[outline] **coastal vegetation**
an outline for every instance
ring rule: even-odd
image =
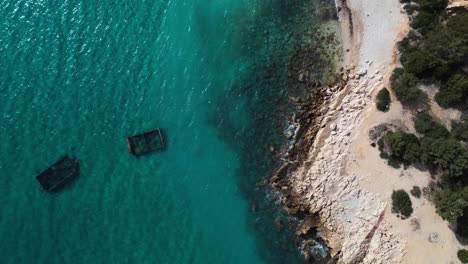
[[[378,141],[379,149],[381,152],[381,157],[388,160],[389,165],[393,167],[398,168],[403,164],[405,168],[414,163],[420,160],[421,156],[421,145],[419,139],[413,134],[403,132],[399,131],[395,132],[389,130],[382,139]]]
[[[468,250],[462,249],[457,252],[457,255],[459,259],[462,263],[468,263]]]
[[[446,84],[441,86],[439,91],[435,98],[437,103],[441,106],[447,108],[452,106],[456,106],[462,104],[466,99],[468,95],[468,76],[461,74],[456,74],[452,76],[449,79]]]
[[[416,165],[433,172],[440,172],[441,176],[440,188],[434,191],[433,198],[438,213],[445,219],[453,223],[463,215],[463,211],[468,205],[468,149],[458,141],[450,137],[437,126],[433,124],[433,129],[429,129],[427,123],[434,123],[425,114],[417,117],[420,127],[418,132],[428,136],[424,136],[420,139],[414,134],[399,131],[395,132],[389,130],[379,142],[379,148],[382,157],[388,160],[388,164],[394,167]],[[443,135],[444,137],[436,138],[430,137],[434,135]]]
[[[426,112],[418,114],[415,118],[414,121],[415,128],[417,132],[427,137],[436,138],[448,138],[450,135],[450,133],[444,126],[437,122],[435,122],[430,114]]]
[[[376,99],[377,99],[376,106],[379,111],[385,112],[389,110],[391,102],[390,94],[387,88],[383,87],[378,93]]]
[[[401,1],[406,3],[404,7],[410,18],[411,29],[407,36],[398,44],[400,56],[401,67],[395,69],[390,79],[391,88],[399,101],[406,107],[417,107],[419,112],[420,100],[424,91],[420,87],[432,85],[438,88],[434,98],[435,102],[443,108],[456,108],[463,113],[464,118],[452,122],[451,127],[447,127],[437,121],[429,111],[415,114],[414,121],[415,134],[399,131],[387,131],[378,142],[381,153],[381,157],[387,159],[389,165],[399,167],[402,163],[405,168],[411,165],[428,170],[436,177],[436,185],[432,186],[432,199],[440,216],[455,226],[457,234],[463,237],[468,237],[468,123],[465,118],[468,112],[468,25],[468,13],[448,15],[446,11],[447,0],[414,0],[416,1]],[[464,263],[468,262],[468,251],[464,250],[458,253],[460,260]],[[418,197],[422,194],[420,189],[415,186],[411,191],[412,196]],[[398,202],[406,197],[400,189],[398,196]],[[394,205],[397,195],[395,191],[392,197]]]
[[[468,150],[459,142],[453,139],[434,138],[426,137],[421,140],[421,160],[427,168],[441,169],[450,181],[449,183],[453,183],[457,185],[465,185],[468,169]]]
[[[467,142],[468,140],[468,122],[452,122],[452,129],[451,133],[454,138],[461,141]]]
[[[447,1],[431,0],[419,1],[415,8],[417,12],[411,16],[411,25],[413,29],[398,45],[400,53],[400,58],[403,68],[395,68],[392,78],[392,88],[397,96],[403,103],[407,103],[415,97],[417,87],[421,84],[434,84],[440,87],[435,99],[438,104],[443,107],[456,107],[461,108],[466,107],[466,100],[468,96],[468,26],[468,13],[457,15],[444,19],[444,11]]]
[[[433,198],[437,208],[437,213],[444,219],[452,223],[456,222],[457,219],[463,215],[464,208],[468,207],[468,187],[462,188],[456,188],[458,187],[451,188],[449,187],[438,190],[434,193]]]
[[[393,212],[401,214],[404,219],[409,217],[412,213],[413,212],[412,203],[410,198],[408,194],[403,190],[396,190],[398,191],[393,191],[392,196],[392,210]]]
[[[403,104],[407,104],[415,101],[420,95],[422,91],[418,87],[418,80],[416,76],[402,68],[396,68],[393,72],[390,80],[391,82],[391,86],[396,96]]]

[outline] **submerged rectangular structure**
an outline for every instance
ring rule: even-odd
[[[63,187],[74,179],[79,176],[80,170],[79,161],[75,158],[70,157],[67,154],[59,159],[59,160],[37,176],[35,177],[45,191],[55,191]]]
[[[152,152],[163,150],[165,148],[165,144],[163,136],[161,131],[159,128],[152,130],[139,134],[132,136],[126,138],[127,145],[130,153],[136,156],[139,156],[151,153]]]

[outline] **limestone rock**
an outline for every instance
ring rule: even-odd
[[[376,195],[360,188],[358,182],[359,175],[349,175],[343,172],[343,161],[350,150],[350,136],[353,129],[362,121],[360,114],[363,109],[372,103],[369,93],[377,80],[364,77],[367,73],[366,69],[362,68],[354,75],[350,75],[349,90],[340,103],[325,109],[329,112],[323,114],[333,119],[333,123],[329,125],[331,135],[324,139],[325,144],[315,154],[312,161],[308,161],[311,166],[299,167],[288,178],[292,192],[300,194],[297,198],[305,211],[318,215],[320,222],[319,231],[322,237],[331,248],[331,255],[338,255],[341,263],[395,263],[402,255],[403,243],[396,243],[394,237],[383,230],[381,218],[387,204]],[[375,141],[388,127],[384,126],[373,129],[369,135]],[[310,223],[303,221],[297,231],[300,235],[308,231],[311,227]],[[329,120],[322,121],[322,127],[326,128]],[[333,95],[330,100],[334,100]]]

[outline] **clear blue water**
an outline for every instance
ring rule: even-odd
[[[268,229],[272,226],[274,210],[270,208],[257,215],[248,211],[252,200],[265,195],[255,190],[254,183],[267,176],[274,163],[266,152],[267,144],[281,144],[281,139],[273,127],[272,110],[286,95],[281,84],[286,76],[288,54],[294,45],[290,33],[305,28],[313,30],[315,21],[311,1],[201,0],[131,0],[97,1],[85,0],[43,1],[8,0],[0,2],[0,138],[0,239],[0,263],[296,263],[300,257],[291,244],[285,246],[289,235]],[[81,162],[81,176],[63,192],[52,194],[42,191],[34,177],[65,153],[76,155]],[[138,158],[129,155],[124,140],[125,136],[161,126],[167,133],[168,151]],[[265,80],[265,67],[276,63],[272,74],[278,78]]]

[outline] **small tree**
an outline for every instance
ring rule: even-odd
[[[434,121],[431,115],[426,112],[418,114],[415,118],[414,122],[415,124],[415,128],[417,132],[424,135],[425,136],[435,138],[447,138],[450,136],[450,132],[442,125],[441,124]]]
[[[464,238],[468,238],[468,207],[465,207],[463,210],[462,216],[460,216],[457,220],[457,224],[456,233],[460,236]]]
[[[459,140],[466,141],[468,141],[468,122],[464,121],[466,122],[452,122],[452,132],[451,132],[453,137]]]
[[[440,167],[449,177],[453,179],[457,177],[462,178],[468,171],[468,151],[459,141],[452,139],[446,139],[442,138],[436,139],[426,137],[421,140],[421,159],[426,166],[431,166]]]
[[[451,189],[447,188],[436,191],[433,196],[434,201],[436,208],[436,212],[445,220],[449,221],[450,223],[454,223],[457,219],[463,215],[464,210],[468,205],[468,187],[460,189]]]
[[[457,255],[459,259],[462,263],[468,263],[468,250],[462,249],[457,252]]]
[[[440,59],[434,55],[424,50],[417,48],[413,48],[406,51],[403,55],[402,53],[401,61],[404,67],[407,72],[411,73],[420,78],[431,77],[437,69],[439,69],[442,63]]]
[[[415,2],[418,2],[421,7],[421,9],[427,12],[429,12],[437,14],[444,10],[446,7],[448,3],[447,0],[419,0]]]
[[[406,218],[408,218],[412,213],[413,212],[412,203],[408,194],[403,190],[396,190],[398,191],[393,191],[392,196],[392,211],[399,213]]]
[[[413,134],[402,132],[395,132],[389,131],[384,135],[384,140],[390,151],[390,160],[394,160],[404,164],[406,167],[412,163],[420,161],[421,149],[419,139]]]
[[[454,74],[449,80],[447,84],[441,87],[435,98],[439,105],[445,108],[452,107],[456,106],[466,100],[468,96],[468,76],[461,74]]]
[[[421,191],[419,187],[417,186],[413,186],[413,188],[410,192],[414,197],[419,198],[421,197]]]
[[[378,93],[376,98],[377,100],[376,106],[379,111],[385,112],[389,110],[391,101],[390,94],[387,88],[382,88]]]
[[[402,68],[396,68],[393,72],[391,78],[391,86],[394,91],[397,98],[403,103],[409,103],[414,101],[421,95],[421,91],[418,87],[418,79],[412,74],[407,72]]]
[[[423,34],[425,34],[438,25],[439,21],[439,16],[436,14],[430,12],[422,11],[416,15],[416,16],[411,23],[411,27],[417,30]]]

